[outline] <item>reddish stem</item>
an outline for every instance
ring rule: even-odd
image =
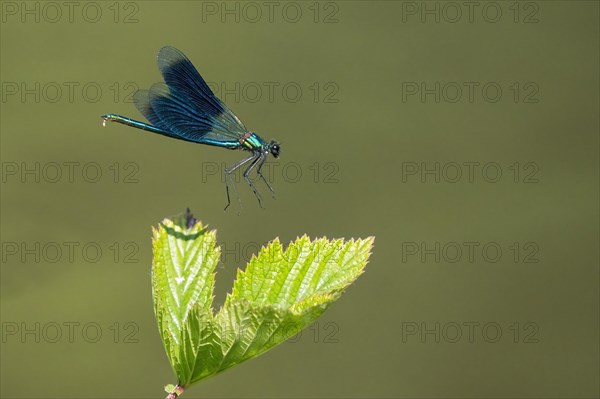
[[[177,385],[173,390],[172,392],[167,395],[166,399],[177,399],[184,391],[184,387]]]

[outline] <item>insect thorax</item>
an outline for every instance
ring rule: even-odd
[[[244,148],[252,151],[263,147],[264,141],[256,133],[248,131],[239,139],[240,145]]]

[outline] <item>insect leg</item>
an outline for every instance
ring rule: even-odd
[[[268,188],[271,192],[273,196],[273,198],[275,198],[275,194],[273,188],[263,175],[261,171],[264,163],[265,163],[266,159],[266,156],[262,156],[260,162],[258,163],[257,172],[258,176],[264,181]]]
[[[258,153],[258,154],[252,163],[244,170],[243,175],[245,179],[252,189],[259,203],[259,206],[264,209],[263,205],[262,204],[262,197],[254,185],[252,181],[249,176],[250,173],[259,162],[264,159],[265,155],[261,153]]]
[[[256,158],[255,153],[250,156],[236,163],[225,169],[224,176],[225,174],[225,179],[227,199],[227,204],[224,210],[226,210],[230,205],[229,180],[227,179],[231,179],[231,174],[236,170],[248,162]],[[238,199],[240,210],[242,206],[241,200],[237,192],[233,179],[232,178],[231,183]]]

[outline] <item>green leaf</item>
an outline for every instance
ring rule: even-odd
[[[312,241],[306,236],[299,238],[284,249],[277,238],[252,258],[244,271],[239,270],[232,291],[227,297],[224,305],[216,315],[212,309],[214,271],[219,259],[220,249],[216,245],[216,232],[207,230],[189,214],[178,220],[165,219],[153,232],[154,258],[152,272],[154,306],[160,333],[168,356],[182,390],[194,383],[257,356],[294,335],[312,323],[364,271],[373,243],[373,238],[344,241],[323,238]]]

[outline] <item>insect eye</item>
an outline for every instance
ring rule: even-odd
[[[280,146],[277,144],[272,144],[270,153],[276,158],[279,156],[280,150]]]

